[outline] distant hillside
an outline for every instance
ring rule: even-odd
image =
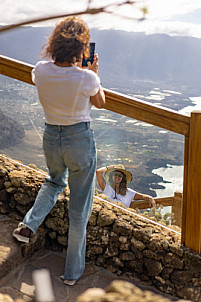
[[[0,148],[8,148],[14,146],[19,143],[20,143],[23,138],[25,134],[25,132],[22,126],[14,120],[5,115],[0,108]]]
[[[142,33],[131,33],[123,31],[109,30],[105,30],[91,29],[91,41],[96,41],[96,50],[99,54],[100,60],[100,74],[104,87],[108,88],[126,85],[131,86],[139,84],[142,80],[144,85],[150,82],[162,82],[171,85],[186,85],[196,87],[199,85],[201,76],[201,39],[186,37],[173,37],[163,34],[146,35]],[[0,52],[5,55],[34,64],[39,60],[39,56],[42,45],[46,42],[45,38],[53,28],[44,28],[28,27],[21,29],[13,30],[0,35]]]
[[[38,61],[42,46],[46,42],[46,37],[51,30],[51,28],[26,27],[24,28],[11,30],[7,32],[0,34],[0,50],[1,54],[6,55],[13,58],[24,61],[28,63],[34,64]]]

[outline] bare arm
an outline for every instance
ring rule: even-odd
[[[100,86],[100,88],[96,95],[95,96],[91,96],[90,99],[91,103],[96,107],[99,108],[99,109],[104,107],[105,103],[105,95],[102,86]],[[93,63],[92,65],[89,61],[88,63],[88,67],[90,71],[91,70],[98,75],[99,67],[99,61],[98,56],[99,55],[95,54]]]
[[[106,184],[106,182],[103,176],[104,173],[106,172],[108,168],[112,168],[116,165],[109,165],[111,166],[102,167],[96,170],[96,174],[98,183],[102,191],[104,191]]]
[[[156,205],[155,200],[150,196],[145,194],[141,194],[137,192],[136,191],[134,198],[134,200],[144,200],[149,202],[149,206],[151,207],[155,207]]]
[[[100,87],[100,88],[98,92],[95,96],[91,96],[90,99],[91,103],[96,107],[99,108],[99,109],[104,107],[105,103],[105,95],[103,90],[101,86]]]
[[[105,180],[103,176],[103,172],[104,174],[107,170],[107,167],[103,167],[98,169],[97,168],[96,173],[97,179],[99,186],[100,187],[102,191],[104,191],[106,184]]]

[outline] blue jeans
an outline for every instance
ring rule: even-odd
[[[80,278],[84,271],[85,267],[86,233],[87,223],[91,213],[93,202],[94,185],[96,166],[96,152],[95,143],[93,137],[93,133],[90,129],[90,123],[86,122],[80,123],[68,126],[46,125],[43,140],[43,147],[49,172],[49,176],[45,179],[45,183],[41,187],[33,206],[27,213],[23,221],[23,223],[35,233],[40,225],[57,201],[59,195],[65,188],[67,184],[66,178],[68,172],[68,181],[70,190],[69,211],[69,223],[68,244],[64,277],[65,279],[76,280]]]

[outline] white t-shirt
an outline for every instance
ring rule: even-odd
[[[32,72],[32,80],[36,85],[40,102],[42,104],[47,124],[62,125],[70,125],[82,122],[86,122],[90,121],[90,115],[91,107],[90,96],[94,96],[100,90],[100,78],[92,71],[87,69],[83,69],[76,66],[68,67],[60,67],[49,61],[39,61],[36,65]]]
[[[125,196],[118,194],[116,194],[117,199],[113,198],[115,197],[115,192],[113,188],[106,182],[106,185],[104,190],[103,193],[109,197],[111,202],[115,201],[119,201],[123,203],[126,207],[129,207],[131,202],[132,201],[134,197],[136,192],[130,188],[127,188],[126,194]]]

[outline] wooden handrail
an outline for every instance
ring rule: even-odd
[[[174,204],[174,196],[170,197],[168,197],[154,198],[154,199],[156,203],[156,205],[161,205],[166,207],[167,206],[173,206]],[[140,201],[135,201],[131,202],[130,208],[137,209],[135,208],[141,209],[145,209],[149,208],[149,202],[144,200],[138,200]]]
[[[186,244],[190,248],[196,251],[200,254],[201,252],[201,159],[201,137],[200,133],[201,125],[201,111],[196,110],[191,113],[190,128],[190,133],[189,140],[187,140],[186,145],[185,151],[186,155],[186,162],[184,162],[184,168],[186,165],[186,171],[184,181],[184,193],[182,215],[182,243]]]
[[[172,206],[172,215],[173,217],[171,219],[174,225],[181,227],[182,221],[181,217],[181,213],[182,205],[181,207],[183,196],[183,195],[181,191],[176,191],[172,197],[168,197],[154,198],[155,201],[157,206],[164,206],[162,207]],[[148,209],[149,207],[149,202],[147,201],[142,200],[140,201],[135,201],[131,202],[130,208],[142,210],[143,209]]]
[[[0,55],[0,74],[19,80],[27,83],[30,84],[34,85],[34,84],[31,79],[31,72],[34,66],[30,64],[25,63],[2,55]]]
[[[120,93],[114,92],[108,89],[104,89],[106,96],[106,104],[105,109],[107,109],[118,113],[159,127],[184,135],[189,136],[190,117],[180,114],[176,111],[160,106],[154,105],[148,102],[136,99],[132,97],[126,96]]]
[[[164,107],[151,104],[149,102],[138,100],[134,98],[106,89],[104,89],[106,97],[106,102],[105,109],[142,121],[177,133],[188,136],[189,132],[190,118],[187,116],[178,113],[178,112]],[[4,75],[8,76],[33,85],[31,78],[31,72],[33,65],[18,61],[1,55],[0,58],[0,73]]]

